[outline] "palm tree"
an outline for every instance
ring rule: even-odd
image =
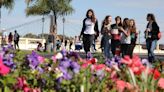
[[[71,5],[70,6],[70,2],[73,0],[26,0],[28,6],[26,10],[26,14],[27,16],[32,15],[44,15],[48,14],[52,11],[55,18],[55,21],[54,19],[56,26],[57,24],[57,18],[60,16],[62,16],[70,14],[74,11]],[[32,3],[35,2],[35,4]],[[31,2],[31,6],[30,4]]]
[[[53,15],[53,23],[55,23],[51,26],[50,30],[52,33],[52,31],[54,32],[54,36],[56,37],[57,29],[57,18],[61,16],[64,16],[72,13],[74,10],[70,4],[70,2],[73,0],[26,0],[27,5],[28,5],[26,10],[26,14],[27,16],[32,15],[46,15],[51,13],[52,11]],[[57,42],[54,40],[55,41],[54,44]]]
[[[14,4],[14,0],[0,0],[0,30],[1,28],[1,8],[3,7],[7,9],[11,9],[10,10],[12,9]]]

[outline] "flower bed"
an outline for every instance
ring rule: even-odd
[[[3,47],[0,53],[0,86],[0,90],[3,92],[42,92],[100,92],[162,92],[164,89],[164,79],[159,71],[158,65],[154,65],[154,68],[151,67],[146,59],[140,59],[136,54],[131,60],[127,55],[125,58],[115,57],[110,60],[99,60],[99,58],[94,58],[90,53],[87,60],[81,58],[77,53],[73,52],[68,52],[64,50],[56,54],[50,58],[46,58],[41,56],[34,51],[28,54],[27,55],[21,52],[16,52],[10,45],[7,47]]]

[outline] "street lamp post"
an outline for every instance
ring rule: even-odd
[[[140,37],[141,31],[139,29],[139,54],[142,54],[140,52],[141,46],[140,41]]]
[[[0,32],[1,30],[1,5],[0,7]]]
[[[65,34],[64,29],[65,23],[65,19],[64,16],[62,20],[63,22],[63,44],[65,47]]]
[[[44,30],[44,23],[45,19],[43,14],[42,23],[42,39],[44,38],[44,34],[43,36]]]

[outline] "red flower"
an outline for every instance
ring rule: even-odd
[[[161,74],[160,73],[157,69],[149,69],[148,75],[149,74],[153,74],[154,79],[158,79],[159,78]]]
[[[87,62],[91,62],[89,63],[94,64],[98,61],[97,60],[96,58],[93,58]]]
[[[160,78],[158,82],[158,87],[161,87],[159,88],[164,89],[164,78]]]
[[[159,78],[161,74],[160,73],[156,68],[154,71],[153,69],[154,73],[154,77],[153,75],[154,79],[158,79]]]

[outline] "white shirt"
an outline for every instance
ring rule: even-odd
[[[131,39],[130,35],[126,36],[125,33],[122,32],[121,35],[121,43],[124,44],[130,44],[131,43]],[[128,32],[128,29],[124,30],[127,32]]]
[[[2,37],[5,38],[7,37],[7,32],[3,32]]]
[[[84,30],[84,34],[92,34],[90,35],[95,34],[94,27],[95,25],[96,24],[92,22],[91,19],[86,19],[85,22],[86,29]]]

